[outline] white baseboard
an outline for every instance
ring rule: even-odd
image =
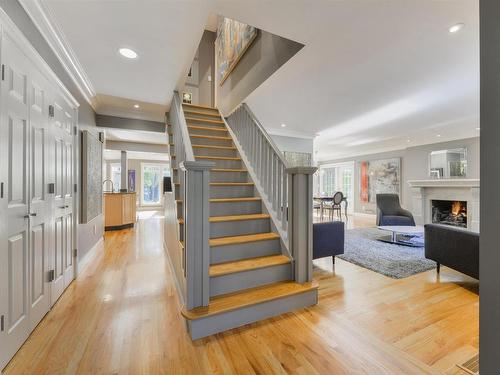
[[[101,237],[91,249],[85,255],[82,259],[78,261],[77,266],[77,272],[76,277],[81,274],[87,265],[91,263],[91,262],[97,255],[97,251],[99,247],[103,244],[104,238],[105,237]]]
[[[376,217],[376,214],[368,213],[356,212],[352,215],[356,216],[372,218]]]

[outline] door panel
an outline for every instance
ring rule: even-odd
[[[6,326],[7,333],[14,331],[17,326],[21,325],[23,321],[27,320],[27,303],[28,293],[26,260],[28,259],[28,255],[26,251],[27,247],[27,237],[25,231],[11,236],[8,241],[9,277],[8,287],[9,313]]]
[[[1,81],[1,100],[2,110],[0,116],[0,139],[2,146],[0,150],[0,157],[1,169],[6,173],[4,183],[4,199],[2,206],[2,220],[5,224],[0,251],[0,261],[7,266],[0,286],[6,289],[4,293],[6,296],[0,307],[0,314],[4,315],[5,329],[0,335],[0,368],[13,355],[28,336],[31,330],[29,316],[29,216],[29,177],[28,173],[29,163],[29,139],[30,135],[29,124],[28,90],[29,82],[29,62],[24,55],[5,33],[2,37],[2,63],[4,67],[5,80]]]

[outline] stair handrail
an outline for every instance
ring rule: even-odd
[[[260,122],[246,103],[241,103],[225,120],[240,153],[256,186],[287,251],[294,261],[294,279],[298,282],[312,281],[312,207],[313,199],[312,178],[317,167],[302,167],[290,166],[279,149]]]
[[[180,96],[178,92],[174,91],[169,117],[170,123],[172,127],[173,145],[170,149],[170,155],[175,154],[171,161],[171,165],[176,165],[178,176],[178,191],[177,198],[182,207],[179,215],[183,220],[182,230],[184,279],[185,291],[184,301],[188,310],[198,307],[208,306],[209,300],[209,267],[210,263],[209,244],[209,229],[210,171],[216,164],[212,162],[202,161],[196,161]]]
[[[182,102],[178,91],[174,91],[170,112],[170,119],[173,131],[173,139],[176,149],[176,157],[178,161],[195,161],[193,150],[182,106]]]

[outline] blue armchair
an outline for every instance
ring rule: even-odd
[[[334,264],[335,262],[335,255],[339,255],[344,253],[344,236],[345,238],[344,222],[338,221],[315,223],[313,225],[313,259],[316,259],[324,257],[331,256]]]
[[[377,206],[377,226],[415,226],[415,222],[413,216],[409,211],[402,208],[400,204],[399,197],[397,194],[377,194],[376,198]]]

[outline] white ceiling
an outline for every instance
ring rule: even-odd
[[[283,0],[225,1],[217,1],[217,11],[227,16],[305,44],[304,48],[249,96],[246,101],[269,132],[299,136],[313,137],[320,133],[315,140],[316,160],[324,160],[402,148],[415,145],[477,136],[479,123],[479,21],[477,0],[436,1],[432,0],[364,0],[334,1]],[[466,27],[456,34],[449,34],[448,27],[460,22],[466,23]],[[287,128],[279,127],[283,122]]]
[[[479,21],[477,0],[355,0],[343,1],[321,0],[189,0],[137,1],[40,0],[59,27],[97,93],[122,98],[168,106],[172,91],[183,84],[204,28],[214,22],[214,14],[221,14],[302,43],[306,46],[251,94],[246,100],[269,132],[315,138],[316,159],[325,160],[401,148],[427,143],[477,136],[479,123]],[[138,60],[125,60],[116,51],[123,46],[130,47],[139,53]],[[459,22],[466,23],[465,28],[455,35],[447,32],[448,27]]]
[[[165,133],[152,132],[135,130],[130,130],[109,128],[105,128],[105,136],[106,140],[113,141],[131,142],[140,143],[147,143],[152,144],[167,145],[167,137]]]
[[[201,0],[178,1],[174,0],[154,1],[122,0],[118,1],[56,0],[29,0],[39,2],[51,22],[56,25],[60,36],[65,40],[83,68],[96,93],[111,96],[168,106],[171,99],[174,88],[183,84],[209,15],[208,2]],[[138,58],[131,60],[123,57],[117,52],[120,47],[130,48],[138,53]]]

